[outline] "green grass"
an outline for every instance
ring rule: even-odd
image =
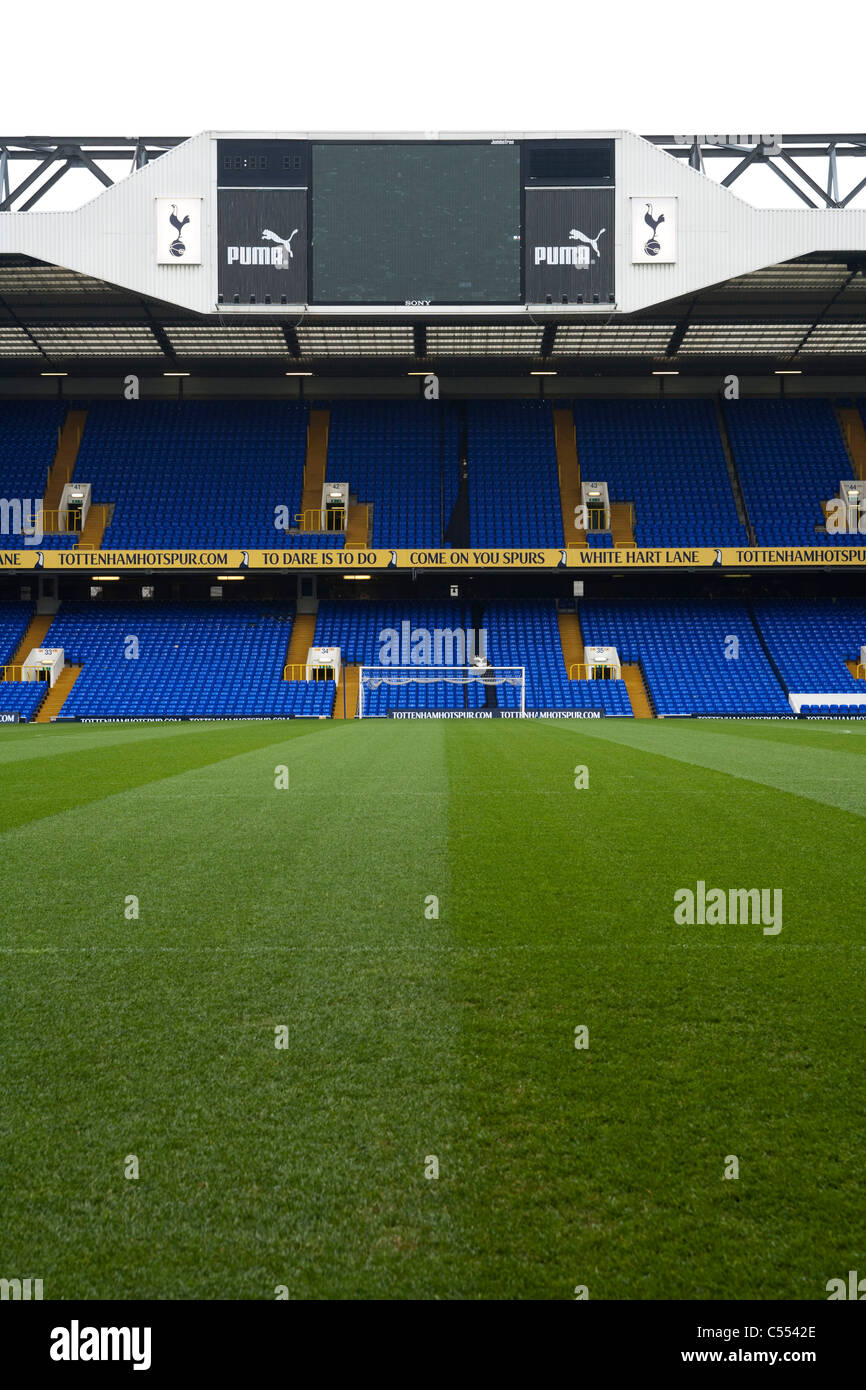
[[[593,1298],[826,1298],[826,1280],[866,1266],[866,1125],[863,1098],[866,733],[862,725],[682,723],[369,723],[31,727],[0,730],[1,978],[0,1277],[42,1277],[47,1298],[271,1298],[280,1284],[295,1298],[570,1298],[581,1283]],[[673,893],[701,879],[711,886],[782,888],[785,925],[775,938],[755,926],[676,926]],[[739,1180],[722,1179],[727,1155],[739,1157]],[[574,789],[575,765],[589,767],[589,789]],[[276,766],[289,767],[290,790],[274,789]],[[589,1050],[574,1049],[577,1024],[589,1027]],[[139,1157],[140,1179],[124,1178],[126,1155]],[[424,1178],[426,1156],[438,1156],[440,1179]],[[125,917],[127,895],[139,897],[139,919]],[[425,899],[439,897],[439,920],[425,917]],[[279,1024],[290,1030],[287,1050],[273,1046]]]

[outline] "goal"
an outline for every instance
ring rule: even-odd
[[[442,686],[447,690],[462,686],[467,692],[466,704],[459,707],[482,710],[488,705],[488,691],[503,691],[507,694],[502,706],[525,715],[525,668],[498,666],[360,666],[359,678],[358,718],[371,717],[387,711],[374,693],[382,689],[417,687],[418,692],[429,687]],[[446,710],[456,708],[446,694]],[[399,708],[407,708],[401,699]],[[426,703],[428,709],[438,707]],[[410,695],[409,706],[414,703]]]

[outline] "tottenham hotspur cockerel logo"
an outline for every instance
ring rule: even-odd
[[[190,220],[189,215],[185,215],[181,221],[178,215],[177,204],[171,203],[172,211],[169,217],[169,221],[175,230],[176,234],[169,247],[171,255],[179,259],[185,254],[186,246],[182,238],[183,229]]]
[[[644,247],[645,254],[652,257],[657,256],[662,247],[657,235],[657,228],[666,220],[663,212],[657,218],[653,216],[653,207],[652,203],[647,203],[647,211],[644,217],[644,221],[650,229],[651,234]]]

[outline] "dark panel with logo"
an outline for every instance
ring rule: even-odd
[[[303,303],[307,302],[307,189],[261,189],[241,188],[218,190],[219,293],[224,303],[233,303],[236,294],[240,303],[249,303],[253,295],[255,304]]]
[[[224,139],[217,142],[217,182],[219,187],[284,187],[295,184],[308,184],[309,146],[304,141]]]
[[[525,298],[528,303],[610,303],[615,292],[615,239],[614,235],[615,193],[613,188],[558,188],[529,186],[525,194]]]

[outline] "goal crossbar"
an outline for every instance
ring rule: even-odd
[[[480,685],[486,688],[502,686],[509,686],[520,690],[520,713],[525,714],[525,666],[410,666],[361,666],[359,672],[359,687],[358,718],[365,717],[365,691],[377,689],[382,686],[397,687],[413,684],[427,685],[440,683],[465,686]]]

